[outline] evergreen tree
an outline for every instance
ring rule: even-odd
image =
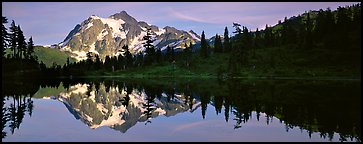
[[[125,53],[124,52],[125,60],[125,68],[123,69],[127,69],[131,67],[132,65],[133,59],[132,58],[132,54],[131,54],[127,45],[125,45],[121,48],[124,49]]]
[[[289,21],[286,21],[285,23],[284,30],[286,33],[286,44],[296,44],[296,42],[298,38],[297,33],[298,33],[296,29],[292,27],[292,23],[291,25]]]
[[[161,63],[162,59],[162,55],[161,48],[157,48],[156,55],[156,59],[157,63]]]
[[[17,30],[18,34],[17,33],[18,37],[18,40],[17,38],[18,42],[17,41],[18,45],[18,49],[17,47],[18,51],[18,54],[17,54],[20,59],[22,59],[22,56],[25,55],[26,49],[26,45],[25,38],[23,32],[20,27],[20,25],[18,25],[18,32]]]
[[[117,58],[118,57],[114,56],[112,57],[111,58],[111,69],[113,73],[116,69],[117,71]]]
[[[318,13],[316,18],[316,22],[315,26],[313,30],[314,39],[314,43],[320,43],[324,40],[322,40],[325,35],[327,31],[326,26],[325,28],[326,22],[324,12],[321,8]]]
[[[207,43],[205,37],[204,31],[203,30],[201,37],[201,55],[204,59],[205,58],[209,57],[209,48]]]
[[[228,67],[232,74],[233,75],[239,74],[241,66],[241,65],[245,63],[245,59],[246,59],[244,52],[245,54],[245,47],[243,44],[242,34],[242,30],[240,28],[241,25],[237,23],[233,23],[233,27],[237,30],[232,33],[235,33],[232,48],[229,59]]]
[[[254,43],[254,47],[259,48],[261,47],[261,43],[260,45],[261,41],[261,33],[257,27],[255,34]]]
[[[166,50],[166,57],[169,62],[171,62],[171,48],[168,44]]]
[[[32,56],[33,51],[34,53],[34,46],[33,41],[31,36],[29,39],[29,40],[26,53],[26,59],[29,58],[33,57]]]
[[[349,43],[348,38],[349,33],[348,33],[350,28],[349,27],[351,22],[351,18],[349,17],[348,10],[344,7],[339,7],[337,8],[336,19],[336,33],[334,39],[335,44],[336,42],[336,48],[339,48],[346,47],[348,44]]]
[[[188,48],[189,55],[191,56],[192,54],[193,49],[193,45],[191,41]]]
[[[104,65],[105,69],[109,71],[113,70],[112,69],[112,64],[110,56],[107,55],[105,58]]]
[[[145,51],[146,53],[145,58],[145,63],[146,65],[150,65],[154,62],[155,56],[155,49],[153,44],[152,44],[154,40],[152,38],[151,32],[151,28],[149,28],[145,27],[147,28],[147,32],[146,36],[143,37],[143,40],[146,40],[145,44],[142,46],[144,46],[146,50]]]
[[[185,47],[186,47],[183,51],[185,60],[186,62],[186,66],[189,67],[190,66],[190,62],[192,55],[192,43],[191,41],[188,47],[185,42]]]
[[[93,68],[93,57],[92,52],[87,52],[86,57],[87,57],[86,62],[87,68],[88,70],[92,70]]]
[[[354,5],[352,9],[352,26],[350,26],[358,29],[352,29],[351,28],[352,32],[351,36],[353,36],[351,45],[352,45],[353,49],[355,46],[356,50],[357,51],[361,51],[361,3],[357,3],[359,4]]]
[[[120,70],[123,69],[124,65],[124,58],[121,54],[119,55],[118,55],[117,59],[116,70]]]
[[[17,40],[18,42],[17,37],[18,39],[17,35],[18,33],[17,30],[18,32],[18,28],[15,24],[14,20],[13,20],[10,27],[10,48],[13,52],[13,57],[16,57],[17,51]]]
[[[312,44],[312,26],[313,28],[312,22],[310,18],[310,12],[307,12],[309,13],[305,13],[307,14],[305,22],[305,31],[304,40],[305,38],[304,42],[305,48],[311,49],[313,45]]]
[[[271,28],[266,24],[264,32],[264,39],[265,43],[264,41],[265,46],[270,47],[274,46],[273,45],[273,41],[272,28]]]
[[[288,40],[287,33],[287,16],[286,18],[285,16],[284,21],[282,25],[281,23],[282,27],[280,31],[281,33],[280,44],[287,44],[287,38]]]
[[[166,56],[168,60],[170,63],[174,61],[174,49],[172,48],[168,45],[167,44],[166,52]]]
[[[335,28],[335,19],[333,14],[330,8],[327,8],[325,16],[325,20],[326,22],[324,27],[325,27],[327,31],[326,33],[328,34],[332,34],[336,31]],[[326,48],[332,48],[336,47],[335,45],[334,38],[333,38],[335,34],[334,35],[330,35],[330,36],[323,37],[323,41],[325,45]]]
[[[66,65],[69,66],[70,64],[70,60],[68,56],[67,58]]]
[[[2,19],[2,56],[5,57],[5,51],[8,46],[9,36],[8,31],[7,33],[7,29],[4,24],[8,23],[7,18],[3,16]]]
[[[174,47],[171,47],[170,55],[171,61],[172,62],[174,62],[176,60],[175,57],[175,52]]]
[[[142,66],[143,65],[144,57],[143,53],[141,52],[139,52],[136,56],[135,65],[138,66]]]
[[[224,36],[223,51],[224,52],[229,52],[231,48],[230,39],[229,40],[229,35],[227,27],[225,27]]]
[[[250,34],[248,29],[246,28],[248,27],[243,26],[242,33],[243,31],[242,36],[242,41],[243,45],[247,48],[246,50],[252,49],[252,38],[251,34]]]
[[[223,48],[220,36],[216,34],[215,39],[214,46],[214,50],[216,53],[220,53],[223,52]]]
[[[100,58],[98,54],[96,54],[95,57],[95,67],[98,71],[100,69],[102,64]],[[67,66],[69,63],[69,56],[67,59],[67,64],[68,62]]]

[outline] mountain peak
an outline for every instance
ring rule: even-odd
[[[120,13],[120,14],[124,14],[128,15],[126,11],[122,10]]]
[[[109,16],[109,18],[116,19],[116,20],[121,19],[127,22],[137,23],[137,20],[135,19],[131,16],[125,11],[124,10],[120,12],[113,15]]]
[[[143,47],[143,37],[146,33],[145,27],[151,28],[152,33],[155,34],[155,39],[158,39],[152,44],[156,47],[165,49],[167,45],[171,44],[175,47],[183,47],[186,41],[195,43],[200,40],[199,36],[193,32],[192,33],[177,29],[168,25],[163,29],[143,21],[138,21],[131,16],[126,11],[122,11],[112,15],[107,18],[103,18],[96,15],[91,16],[78,25],[69,33],[64,41],[59,44],[62,47],[64,51],[69,51],[71,56],[79,60],[86,59],[86,52],[93,52],[99,55],[102,60],[107,56],[115,56],[123,53],[118,51],[122,46],[127,44],[131,53],[134,54],[144,51],[146,47]]]

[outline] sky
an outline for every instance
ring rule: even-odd
[[[166,26],[171,26],[181,30],[192,30],[200,35],[204,30],[207,39],[217,34],[223,34],[227,25],[230,35],[233,30],[232,23],[237,22],[251,30],[255,30],[256,28],[263,29],[266,24],[271,25],[277,24],[278,20],[282,20],[286,17],[296,16],[310,10],[316,10],[329,8],[334,11],[338,6],[345,6],[355,4],[360,2],[2,2],[2,16],[7,17],[8,21],[7,28],[13,19],[21,28],[27,40],[32,35],[35,45],[49,45],[62,42],[68,34],[76,25],[81,23],[93,14],[104,18],[124,10],[138,21],[144,21],[162,28]]]

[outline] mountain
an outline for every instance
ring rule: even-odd
[[[151,28],[151,32],[153,35],[154,40],[153,45],[162,50],[166,49],[167,45],[177,48],[184,48],[184,43],[188,43],[192,42],[194,44],[200,41],[200,36],[191,30],[189,31],[179,30],[173,27],[167,26],[163,28],[160,28],[154,25],[151,25],[143,21],[138,21],[124,11],[119,12],[106,18],[103,18],[93,15],[81,23],[76,25],[74,29],[70,31],[65,40],[57,45],[61,50],[69,52],[70,55],[78,60],[86,59],[87,52],[92,52],[100,55],[100,58],[103,59],[107,56],[112,56],[122,54],[121,49],[124,45],[128,45],[131,53],[134,54],[144,51],[143,42],[144,44],[143,36],[145,36],[147,28]]]

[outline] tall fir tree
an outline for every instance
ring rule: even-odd
[[[161,63],[162,59],[162,55],[161,48],[157,48],[156,54],[155,55],[157,63]]]
[[[223,51],[224,52],[229,52],[231,48],[230,40],[229,35],[228,29],[229,28],[225,27],[224,36]]]
[[[233,23],[233,28],[234,26],[235,30],[233,33],[235,33],[235,34],[232,45],[232,49],[230,55],[228,64],[229,70],[232,74],[233,75],[238,75],[240,71],[242,64],[244,64],[246,58],[244,53],[246,52],[245,49],[245,47],[243,43],[243,32],[241,28],[240,27],[241,25],[237,23]]]
[[[209,47],[206,41],[204,32],[203,30],[201,37],[201,53],[200,53],[203,58],[205,58],[209,57]]]
[[[272,28],[271,28],[266,24],[264,31],[264,44],[266,47],[270,47],[274,46],[273,43],[273,41]]]
[[[125,68],[123,69],[127,69],[131,67],[133,62],[133,58],[132,55],[129,50],[128,45],[124,45],[122,48],[125,52],[124,51],[125,61]]]
[[[32,54],[34,51],[34,46],[32,37],[30,37],[29,40],[27,47],[26,56],[27,60],[28,58],[32,58],[33,57]]]
[[[5,51],[8,46],[9,36],[8,31],[7,33],[7,29],[4,24],[8,23],[7,18],[3,16],[2,19],[2,56],[5,57]]]
[[[15,21],[13,20],[10,27],[10,35],[9,33],[10,37],[9,35],[10,41],[10,49],[11,49],[13,53],[13,57],[16,57],[17,51],[17,41],[18,43],[17,37],[18,39],[17,34],[18,34],[17,30],[18,32],[18,28],[15,24]]]
[[[310,12],[307,12],[306,14],[305,27],[304,44],[305,48],[310,49],[313,47],[312,31],[313,26],[312,21],[310,17]]]
[[[315,27],[314,27],[313,31],[314,39],[314,43],[318,44],[322,43],[323,39],[323,38],[325,35],[327,31],[326,26],[325,28],[326,22],[325,17],[325,13],[321,8],[318,12],[317,16],[315,21],[316,21]]]
[[[191,55],[192,51],[191,53],[192,46],[192,42],[191,41],[188,47],[186,43],[185,42],[185,47],[186,47],[183,51],[183,53],[185,61],[186,67],[189,67],[190,65]]]
[[[254,47],[256,48],[260,48],[261,46],[261,33],[257,27],[255,34],[254,41]]]
[[[124,58],[121,54],[117,56],[117,60],[116,69],[118,70],[122,70],[124,67]]]
[[[171,48],[168,44],[166,50],[166,57],[169,62],[171,62]]]
[[[144,57],[143,53],[141,52],[139,52],[136,56],[134,62],[135,60],[135,65],[138,66],[142,66],[143,65]]]
[[[154,40],[153,40],[151,32],[151,28],[147,28],[146,26],[147,30],[147,34],[143,37],[143,40],[147,40],[146,41],[143,46],[145,47],[145,53],[146,51],[145,60],[145,64],[147,65],[151,65],[155,60],[155,48],[153,44],[152,44]]]
[[[17,54],[20,59],[24,58],[22,57],[25,56],[26,48],[26,44],[27,46],[23,32],[20,27],[20,25],[18,25],[18,31],[17,29],[18,35],[17,33],[18,37],[17,41],[18,45],[17,50],[18,48],[18,54]]]
[[[215,39],[214,45],[214,49],[215,53],[220,53],[224,51],[222,50],[223,48],[220,36],[216,34]]]
[[[166,54],[166,58],[167,56],[168,60],[170,63],[174,61],[175,59],[174,47],[170,47],[169,44],[166,49],[167,49]]]
[[[98,54],[96,54],[95,57],[95,67],[98,71],[101,67],[102,65],[102,63]],[[69,56],[67,59],[67,64],[68,66],[70,62],[69,61]]]

